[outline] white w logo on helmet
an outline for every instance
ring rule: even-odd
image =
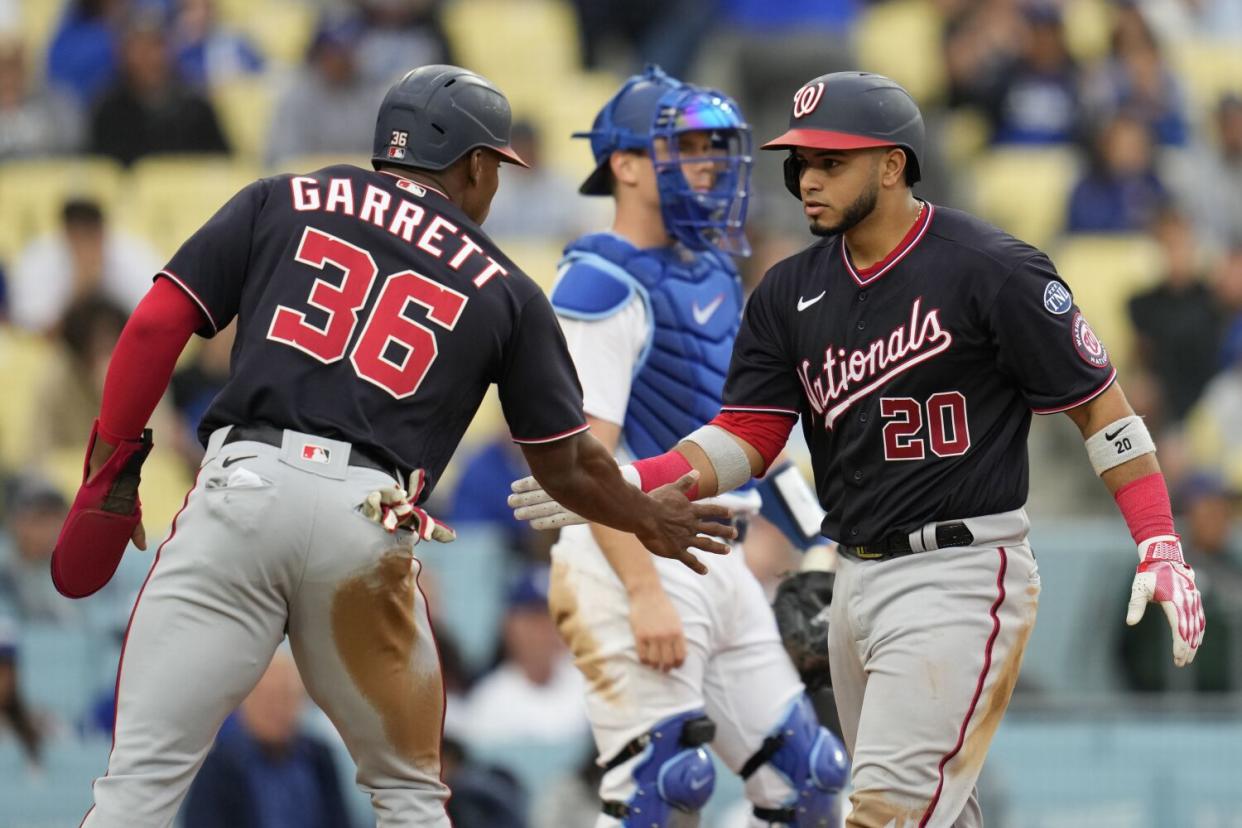
[[[805,117],[815,110],[821,100],[825,84],[822,81],[802,87],[793,97],[793,115],[797,118]]]

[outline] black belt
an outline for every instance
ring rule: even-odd
[[[878,542],[862,545],[841,545],[841,551],[853,558],[864,560],[885,560],[914,553],[922,550],[916,550],[911,547],[908,534],[894,533],[883,538]],[[974,541],[973,534],[964,522],[955,521],[936,524],[935,531],[935,548],[940,549],[951,547],[970,546]]]
[[[245,441],[258,442],[280,448],[283,444],[284,430],[273,426],[263,425],[250,425],[246,426],[232,426],[222,445]],[[398,477],[398,481],[405,485],[399,469],[393,464],[383,462],[368,455],[357,446],[352,444],[347,465],[380,471]]]

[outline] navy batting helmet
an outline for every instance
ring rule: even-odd
[[[920,110],[907,91],[889,78],[871,73],[848,71],[823,75],[808,82],[794,94],[788,131],[762,146],[766,150],[805,148],[844,150],[877,147],[897,146],[905,150],[907,158],[907,183],[914,184],[920,179],[919,159],[923,152],[925,132]],[[801,166],[792,153],[785,163],[785,182],[787,189],[797,197],[801,197],[799,182]]]
[[[428,65],[410,71],[389,89],[378,112],[373,145],[372,163],[374,167],[384,164],[432,170],[445,169],[473,148],[486,147],[499,153],[503,159],[523,166],[529,166],[510,147],[511,109],[506,97],[486,79],[465,69],[450,65]]]

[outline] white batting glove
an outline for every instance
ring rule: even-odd
[[[507,504],[513,509],[515,518],[522,521],[529,521],[532,528],[538,530],[556,529],[565,526],[585,524],[590,522],[567,509],[549,495],[531,475],[511,483],[512,494],[508,497]],[[633,465],[628,464],[619,467],[620,474],[631,485],[641,489],[641,478]]]
[[[360,507],[363,515],[379,524],[389,533],[395,533],[398,528],[409,528],[414,534],[416,543],[420,540],[432,540],[446,544],[456,539],[456,533],[449,525],[433,518],[423,509],[415,505],[425,483],[425,472],[418,468],[411,475],[408,490],[395,486],[386,487],[373,491],[367,495]]]
[[[1140,560],[1134,580],[1125,623],[1131,626],[1137,624],[1144,615],[1148,602],[1160,603],[1172,631],[1174,662],[1179,668],[1191,663],[1202,640],[1206,624],[1200,592],[1196,589],[1194,571],[1184,561],[1178,535],[1166,535],[1148,539],[1139,544],[1138,551]]]

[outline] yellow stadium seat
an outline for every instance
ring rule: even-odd
[[[296,65],[303,61],[315,29],[318,4],[293,0],[265,0],[256,4],[250,0],[230,0],[225,7],[235,7],[228,17],[229,23],[251,37],[263,55],[277,64]]]
[[[4,213],[0,224],[0,258],[9,260],[30,241],[59,227],[60,209],[68,196],[88,196],[97,199],[106,214],[116,207],[122,189],[123,173],[119,165],[110,159],[84,157],[80,158],[14,161],[0,165],[0,207]]]
[[[238,191],[258,177],[259,173],[255,167],[220,156],[158,156],[138,161],[132,169],[130,193],[126,205],[126,220],[132,230],[146,237],[162,255],[171,255],[189,235],[195,231]]]
[[[347,164],[371,170],[370,155],[338,154],[333,153],[325,154],[317,153],[292,157],[274,166],[269,170],[269,174],[290,173],[309,173],[328,166]]]
[[[1160,255],[1153,240],[1143,236],[1084,235],[1065,236],[1056,246],[1053,259],[1058,271],[1069,285],[1076,302],[1107,349],[1115,366],[1124,374],[1133,348],[1133,334],[1128,314],[1128,301],[1132,295],[1155,284],[1160,274]]]
[[[957,108],[946,113],[942,130],[942,144],[946,160],[951,168],[956,168],[969,163],[985,151],[991,134],[991,128],[985,115],[980,110],[969,108]]]
[[[931,0],[893,0],[889,2],[868,4],[859,19],[855,32],[855,41],[861,69],[886,75],[901,84],[921,105],[941,98],[945,87],[945,70],[942,57],[943,19]]]
[[[499,238],[494,240],[499,248],[531,278],[543,288],[545,292],[549,291],[556,277],[556,270],[562,254],[562,245],[552,242],[520,238]]]
[[[1076,0],[1063,5],[1065,35],[1071,54],[1079,61],[1087,63],[1104,56],[1109,49],[1113,17],[1113,11],[1108,0]]]
[[[251,76],[231,80],[214,88],[210,94],[231,147],[239,159],[256,163],[260,160],[266,144],[274,97],[270,78],[266,76]]]
[[[577,24],[571,5],[563,0],[458,0],[445,7],[444,22],[452,47],[462,65],[487,77],[501,86],[517,110],[533,103],[529,96],[550,97],[547,85],[548,78],[557,78],[557,96],[572,97],[560,87],[561,81],[576,71],[579,63]]]
[[[33,431],[35,413],[33,401],[34,389],[49,364],[52,350],[46,339],[17,331],[9,326],[0,326],[0,376],[4,377],[6,391],[0,395],[0,468],[13,470],[22,465],[29,453],[28,441]],[[81,470],[81,456],[78,460],[79,477]]]
[[[19,4],[21,8],[20,21],[20,34],[25,44],[27,57],[33,67],[43,59],[45,50],[50,41],[54,29],[61,17],[67,2],[55,2],[55,0],[26,0]]]
[[[1048,244],[1064,226],[1068,196],[1077,175],[1078,161],[1073,151],[1065,147],[1040,148],[1000,148],[991,150],[976,161],[972,169],[976,208],[981,216],[1024,241],[1042,247]]]
[[[1178,44],[1173,55],[1178,77],[1186,85],[1193,113],[1209,113],[1222,95],[1228,92],[1242,94],[1242,46],[1235,41],[1200,38],[1188,40]]]
[[[542,95],[531,95],[537,99],[523,109],[515,108],[515,117],[526,117],[534,121],[539,129],[542,143],[544,163],[555,168],[575,181],[583,180],[594,168],[589,141],[571,138],[573,132],[590,130],[595,115],[603,105],[619,88],[621,80],[610,73],[595,72],[568,76],[563,80],[562,93],[552,95],[546,94],[546,85]]]

